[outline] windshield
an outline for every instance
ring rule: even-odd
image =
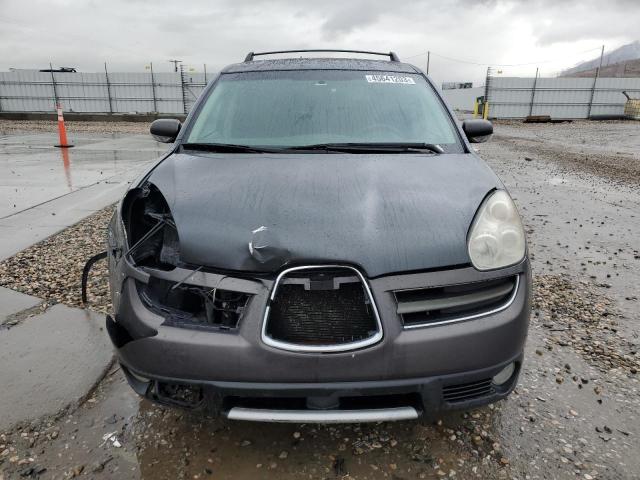
[[[300,147],[308,145],[340,143],[423,143],[439,145],[446,152],[462,152],[462,147],[450,116],[431,87],[422,76],[417,74],[330,70],[306,70],[302,71],[277,71],[222,74],[201,108],[185,142],[284,147]]]

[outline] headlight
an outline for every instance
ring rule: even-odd
[[[474,267],[479,270],[487,270],[505,267],[520,262],[525,256],[525,236],[521,220],[514,203],[506,191],[502,190],[497,190],[488,197],[481,206],[471,227],[468,242],[468,250],[471,261]]]

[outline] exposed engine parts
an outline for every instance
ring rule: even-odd
[[[151,277],[148,283],[137,282],[138,291],[146,305],[152,310],[165,317],[165,325],[184,327],[214,327],[222,329],[233,329],[237,327],[239,320],[251,295],[245,293],[205,287],[183,283],[175,283]]]

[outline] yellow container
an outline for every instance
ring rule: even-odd
[[[624,110],[624,115],[629,118],[633,119],[640,120],[640,99],[633,99],[629,98],[626,102]]]

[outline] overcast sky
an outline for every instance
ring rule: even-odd
[[[44,68],[50,61],[55,66],[72,66],[81,71],[101,71],[106,60],[110,71],[143,71],[150,61],[158,72],[172,69],[169,59],[178,58],[197,71],[202,71],[204,63],[210,73],[227,64],[241,61],[248,51],[319,47],[395,51],[404,59],[425,68],[427,49],[432,51],[430,72],[437,81],[483,81],[487,66],[456,62],[443,57],[480,63],[505,64],[533,63],[518,67],[496,67],[506,74],[533,76],[537,65],[543,74],[550,75],[577,62],[598,56],[602,43],[608,51],[639,38],[640,0],[450,0],[431,1],[421,0],[327,0],[317,1],[295,0],[198,0],[192,1],[134,0],[0,0],[0,70],[15,68]]]

